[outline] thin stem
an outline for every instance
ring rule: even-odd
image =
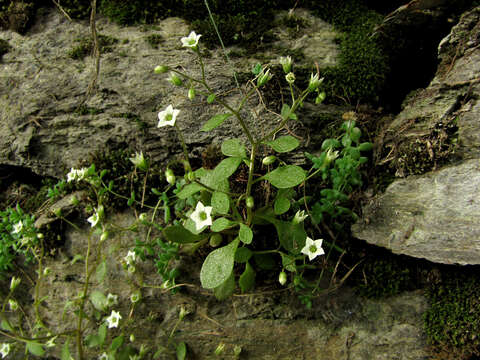
[[[246,193],[246,200],[248,199],[251,193],[253,182],[253,178],[255,159],[257,147],[257,143],[253,143],[250,156],[250,160],[248,178]],[[253,219],[253,212],[251,208],[247,207],[247,226],[251,226],[250,225]]]
[[[192,169],[189,161],[188,150],[186,146],[185,140],[182,133],[177,124],[174,125],[177,131],[177,133],[181,143],[184,155],[185,161],[187,165],[188,168],[186,169],[187,173],[188,171],[192,171]]]

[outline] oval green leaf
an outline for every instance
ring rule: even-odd
[[[163,230],[163,234],[167,240],[171,242],[183,244],[188,243],[192,243],[200,241],[202,237],[194,234],[189,231],[181,225],[173,225],[167,227]]]
[[[242,242],[246,244],[250,244],[252,241],[253,237],[253,233],[251,229],[246,225],[242,223],[240,223],[239,237]]]
[[[211,203],[211,205],[216,213],[223,214],[228,214],[230,207],[230,200],[227,194],[220,192],[217,191],[212,194]]]
[[[181,191],[177,194],[177,197],[181,199],[185,199],[200,191],[205,189],[204,187],[199,184],[195,183],[191,183],[183,187]]]
[[[283,136],[276,139],[272,141],[266,142],[266,144],[273,148],[276,152],[281,153],[283,153],[291,151],[298,147],[300,144],[298,140],[292,136],[288,135],[287,136]]]
[[[239,285],[241,289],[242,293],[248,292],[249,291],[254,287],[255,283],[255,278],[256,274],[254,270],[251,265],[247,262],[246,267],[239,279]]]
[[[235,255],[235,261],[239,263],[245,263],[251,258],[253,254],[251,250],[245,247],[241,247],[237,249]]]
[[[229,278],[232,273],[234,263],[235,253],[239,243],[239,239],[237,238],[229,244],[221,248],[215,250],[210,253],[205,260],[202,266],[200,274],[201,286],[207,289],[213,289],[221,285]]]
[[[230,157],[223,160],[217,165],[213,171],[213,175],[212,175],[215,182],[220,181],[226,179],[232,175],[235,172],[242,161],[242,158],[234,157]]]
[[[274,212],[276,215],[280,215],[286,212],[290,209],[291,204],[289,199],[282,197],[277,197],[274,203]]]
[[[235,139],[229,139],[224,141],[221,146],[221,150],[224,155],[231,157],[235,157],[246,158],[246,150],[243,144],[238,139],[234,138]]]
[[[223,217],[219,218],[218,218],[214,221],[213,222],[211,226],[211,231],[216,232],[220,232],[227,228],[231,225],[231,222],[227,219]]]
[[[214,294],[217,299],[221,301],[221,300],[225,300],[227,298],[232,295],[235,289],[235,277],[232,270],[232,274],[228,277],[226,281],[219,286],[214,289]]]
[[[288,166],[279,167],[271,172],[268,173],[263,177],[267,180],[274,186],[280,189],[285,188],[290,188],[296,186],[300,184],[304,181],[306,177],[305,172],[301,167],[294,165],[286,165]]]
[[[219,126],[228,118],[233,115],[231,113],[228,113],[224,114],[218,114],[209,119],[204,125],[201,130],[202,131],[207,132],[212,130]]]

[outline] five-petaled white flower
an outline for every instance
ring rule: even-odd
[[[101,354],[98,358],[98,360],[108,360],[108,356],[105,352]]]
[[[181,38],[182,46],[186,47],[195,48],[197,47],[198,43],[199,40],[202,35],[197,35],[193,30],[189,35],[188,37],[183,37]]]
[[[132,266],[135,264],[136,256],[135,252],[130,250],[124,258],[125,261],[127,265]]]
[[[175,109],[174,109],[172,105],[170,105],[164,110],[159,112],[158,114],[159,124],[158,122],[158,127],[170,126],[174,126],[175,124],[176,118],[181,110]]]
[[[23,228],[23,224],[22,221],[19,221],[18,223],[13,226],[13,233],[20,233]]]
[[[122,319],[122,317],[119,312],[112,310],[111,314],[106,320],[109,328],[111,328],[118,327],[120,319]]]
[[[211,213],[213,208],[209,206],[204,206],[202,202],[200,201],[196,204],[196,208],[194,212],[190,215],[190,218],[195,222],[196,230],[199,230],[206,226],[212,225],[212,220]]]
[[[107,302],[107,306],[110,307],[117,304],[118,302],[118,295],[116,295],[109,293],[106,300]]]
[[[86,220],[91,224],[91,227],[95,227],[99,221],[99,216],[97,212],[96,212]]]
[[[6,357],[9,354],[10,350],[10,344],[6,343],[3,343],[0,348],[0,354],[2,355],[2,359]]]
[[[313,240],[311,238],[307,237],[305,246],[301,251],[301,253],[308,256],[310,261],[311,261],[316,257],[324,254],[324,251],[321,246],[323,239]]]
[[[67,182],[70,182],[76,179],[77,175],[77,170],[73,168],[71,168],[71,170],[67,175]]]

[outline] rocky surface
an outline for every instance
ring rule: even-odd
[[[393,182],[384,193],[375,197],[363,209],[363,220],[353,227],[354,236],[371,243],[386,247],[397,253],[401,253],[441,263],[480,264],[479,222],[480,210],[480,127],[478,121],[480,114],[480,105],[477,99],[480,93],[480,7],[465,14],[439,46],[439,66],[435,77],[427,88],[418,90],[407,99],[401,112],[387,127],[377,140],[379,164],[389,166],[397,177],[407,177]]]
[[[193,153],[212,142],[221,142],[222,138],[240,135],[240,128],[229,122],[219,130],[208,133],[198,131],[204,122],[222,110],[217,105],[206,106],[204,99],[197,98],[193,105],[183,92],[166,81],[167,75],[153,75],[155,65],[181,66],[195,75],[200,74],[194,53],[181,47],[180,38],[189,34],[189,27],[182,19],[170,18],[154,26],[121,27],[99,18],[96,25],[100,34],[117,39],[117,43],[110,46],[110,51],[102,53],[96,93],[90,98],[86,97],[88,87],[95,75],[95,60],[89,56],[79,60],[70,59],[68,52],[80,43],[76,40],[90,37],[89,23],[83,22],[70,22],[58,10],[52,9],[39,16],[30,31],[24,36],[12,31],[1,32],[0,37],[8,41],[12,48],[2,59],[0,81],[0,164],[31,168],[36,174],[63,177],[67,170],[96,151],[103,151],[108,147],[118,145],[145,152],[154,161],[164,161],[181,150],[173,129],[157,129],[157,112],[170,104],[182,110],[178,123],[185,132],[186,141]],[[279,54],[287,50],[304,51],[304,64],[311,65],[317,62],[320,67],[334,65],[338,51],[332,26],[312,16],[307,11],[299,10],[297,15],[305,19],[309,25],[294,36],[281,26],[274,31],[280,40],[272,44],[271,50],[259,54],[263,60],[258,60],[254,54],[248,58],[232,56],[233,66],[225,65],[221,50],[210,51],[206,61],[207,75],[211,87],[218,93],[225,92],[227,101],[233,103],[239,99],[238,93],[229,91],[234,88],[232,68],[241,73],[251,74],[250,70],[256,62],[278,63]],[[272,116],[260,112],[255,120],[259,132],[271,126]],[[151,35],[160,36],[161,43],[157,50],[146,41]],[[244,113],[249,121],[254,121],[251,111]]]
[[[160,346],[166,346],[168,337],[176,322],[181,306],[188,310],[188,314],[175,333],[174,341],[187,343],[190,358],[209,359],[220,342],[226,344],[224,359],[234,359],[233,348],[236,344],[242,348],[242,358],[263,360],[278,359],[353,360],[388,359],[411,360],[425,359],[428,354],[423,326],[422,314],[427,309],[427,302],[421,291],[405,293],[400,296],[379,300],[358,299],[354,291],[346,287],[315,299],[311,310],[305,309],[293,291],[281,289],[275,284],[264,284],[252,293],[233,296],[230,300],[218,302],[212,293],[201,288],[198,279],[200,263],[189,257],[179,261],[184,285],[175,296],[160,288],[161,280],[151,261],[137,261],[135,274],[129,274],[122,265],[122,259],[137,238],[144,238],[145,234],[141,226],[136,233],[119,231],[115,233],[101,245],[102,251],[98,251],[98,235],[91,236],[93,252],[89,262],[92,269],[103,257],[108,265],[105,280],[101,285],[94,278],[89,291],[112,292],[119,296],[115,310],[120,311],[126,334],[135,334],[135,346],[146,345],[153,350]],[[55,259],[46,259],[44,266],[51,268],[51,274],[44,279],[40,296],[47,296],[40,310],[46,324],[55,326],[56,331],[67,331],[71,329],[72,323],[61,319],[73,317],[73,308],[66,308],[66,314],[51,309],[62,309],[67,301],[75,297],[84,284],[84,261],[71,262],[76,254],[85,254],[90,228],[86,227],[79,230],[71,228],[67,231],[65,245]],[[109,221],[124,229],[136,222],[134,215],[126,212],[110,216]],[[142,300],[135,308],[134,313],[136,321],[129,324],[127,319],[131,309],[130,294],[138,288],[141,283],[145,286],[142,290]],[[119,329],[109,329],[109,336],[118,336]],[[90,324],[86,333],[92,332]],[[166,355],[162,359],[173,358]]]

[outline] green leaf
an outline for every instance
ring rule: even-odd
[[[183,244],[188,243],[194,243],[200,241],[203,237],[192,233],[186,229],[181,225],[173,225],[167,227],[163,230],[163,234],[167,240],[171,242]]]
[[[362,134],[360,129],[358,127],[354,127],[351,132],[350,135],[350,139],[354,142],[358,142]]]
[[[304,181],[306,177],[305,172],[301,167],[294,165],[286,165],[288,166],[279,167],[265,175],[264,178],[270,182],[274,186],[281,189],[284,188],[290,188],[296,186],[300,184]]]
[[[98,330],[98,334],[100,341],[101,346],[105,341],[107,332],[107,325],[105,324],[101,324]]]
[[[253,237],[253,233],[251,229],[246,225],[242,223],[240,223],[239,235],[238,235],[240,240],[244,243],[246,244],[250,244],[252,241]]]
[[[218,114],[209,119],[204,125],[201,130],[202,131],[207,132],[212,130],[219,126],[228,118],[233,115],[230,113],[227,113],[223,114]]]
[[[231,221],[223,217],[214,220],[211,226],[211,231],[216,232],[220,232],[229,227],[230,225],[231,227]]]
[[[14,330],[6,320],[2,320],[0,325],[3,330],[9,331],[13,332]]]
[[[64,344],[62,348],[61,355],[61,360],[71,360],[72,357],[71,356],[69,349],[69,339],[67,339]]]
[[[36,356],[42,356],[45,354],[45,350],[43,349],[42,345],[36,342],[31,341],[27,341],[26,343],[26,347],[28,351],[32,354]]]
[[[232,272],[230,276],[219,286],[214,289],[214,293],[215,297],[219,300],[224,300],[233,294],[235,287],[235,278],[233,272]]]
[[[273,148],[276,152],[281,153],[283,153],[291,151],[298,147],[300,144],[298,140],[292,136],[288,135],[287,136],[283,136],[276,139],[272,141],[266,142],[266,144]]]
[[[204,187],[199,184],[195,183],[191,183],[183,187],[181,191],[177,194],[177,197],[180,199],[185,199],[200,191],[205,189]]]
[[[293,150],[297,148],[300,144],[300,142],[292,136],[288,135],[286,136],[282,136],[272,141],[268,141],[266,144],[270,146],[271,148],[277,152],[282,153],[288,152]]]
[[[100,311],[104,311],[106,307],[107,303],[107,299],[105,295],[101,292],[97,290],[94,290],[90,295],[90,300],[95,308],[96,309]]]
[[[235,138],[233,139],[229,139],[224,141],[221,146],[221,150],[224,155],[231,157],[235,157],[246,158],[246,150],[244,146],[240,141],[240,140]]]
[[[241,247],[237,249],[235,255],[235,262],[241,263],[245,263],[251,258],[253,254],[251,250],[245,247]]]
[[[284,103],[282,106],[281,113],[281,117],[285,120],[290,117],[290,106],[288,104]]]
[[[294,254],[298,254],[305,245],[306,238],[307,236],[302,224],[293,224],[290,222],[288,222],[277,220],[274,223],[280,242],[284,249]]]
[[[96,271],[96,278],[99,283],[103,282],[104,279],[107,271],[107,265],[105,261],[103,261],[97,266]]]
[[[84,256],[80,254],[76,254],[70,262],[70,265],[74,265],[76,262],[80,261],[84,261]]]
[[[211,201],[211,205],[216,213],[223,214],[228,214],[230,207],[230,199],[228,195],[222,192],[215,191],[212,195]]]
[[[285,270],[292,272],[296,272],[295,257],[287,255],[288,254],[281,253],[282,261],[282,265]]]
[[[122,335],[120,336],[118,336],[113,339],[109,349],[109,351],[115,351],[122,345],[124,340],[124,336]]]
[[[242,161],[242,158],[232,157],[230,157],[223,160],[217,165],[213,171],[213,175],[212,175],[216,182],[217,181],[227,179],[235,172]]]
[[[262,67],[261,63],[257,63],[252,69],[252,73],[255,75],[257,75],[262,71]]]
[[[241,289],[242,293],[248,292],[249,291],[254,287],[255,283],[255,278],[256,274],[254,270],[248,262],[247,261],[246,266],[246,267],[239,279],[239,285]]]
[[[368,151],[372,150],[373,146],[373,144],[369,142],[363,142],[365,143],[361,143],[358,147],[359,150],[362,151]]]
[[[207,98],[207,103],[210,104],[214,102],[216,97],[215,94],[209,94],[209,96]]]
[[[224,283],[232,273],[234,263],[235,253],[239,243],[239,239],[237,238],[229,244],[213,251],[207,256],[202,266],[200,274],[200,278],[202,286],[207,289],[212,289],[217,287]]]
[[[229,182],[227,178],[220,180],[215,178],[214,175],[213,170],[205,170],[201,176],[200,178],[200,182],[213,189],[222,192],[229,192],[230,188],[229,186]]]
[[[275,199],[274,206],[274,211],[276,215],[280,215],[286,212],[290,209],[291,204],[290,200],[287,199],[283,197],[278,197]]]
[[[185,342],[180,342],[180,343],[176,345],[176,354],[177,360],[185,360],[186,358],[187,348]]]
[[[271,254],[254,254],[254,259],[259,268],[263,269],[264,270],[271,270],[275,268],[276,264],[275,260]]]
[[[90,347],[96,347],[101,345],[101,338],[97,335],[99,334],[90,334],[86,337],[85,341],[87,346]]]

